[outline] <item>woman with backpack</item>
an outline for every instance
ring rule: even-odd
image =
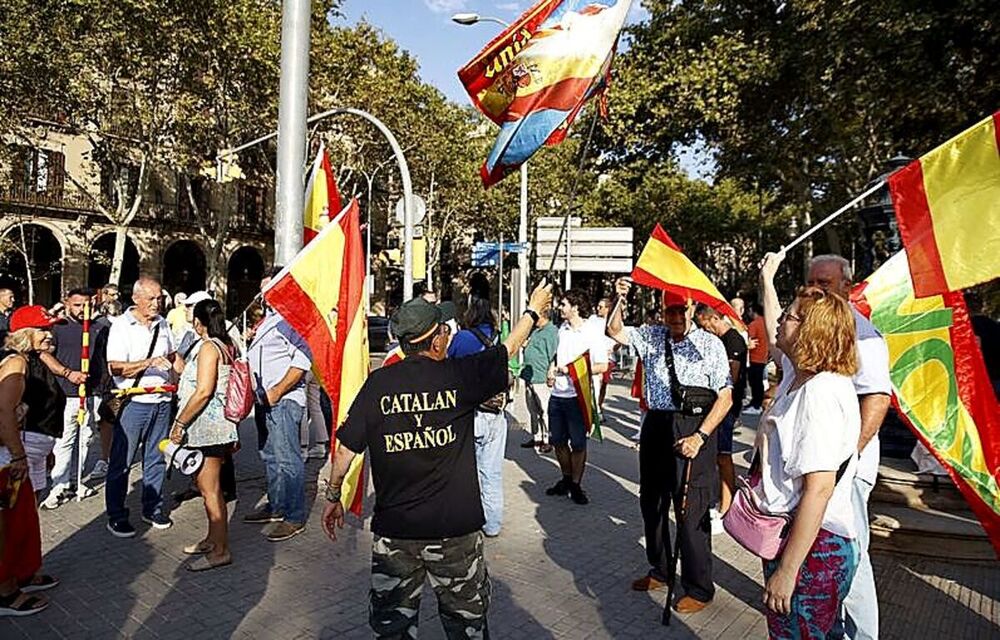
[[[193,328],[198,337],[193,353],[180,378],[178,392],[180,408],[170,433],[170,441],[203,452],[204,462],[194,478],[204,499],[209,525],[208,533],[203,540],[184,548],[185,554],[202,556],[187,565],[190,571],[202,571],[232,564],[228,541],[228,514],[220,480],[224,460],[238,443],[237,424],[227,419],[225,413],[226,392],[230,375],[237,352],[226,330],[225,317],[219,302],[209,299],[198,302],[193,309]]]
[[[502,471],[507,435],[507,422],[504,410],[507,396],[505,392],[478,407],[475,412],[475,448],[482,503],[485,517],[484,534],[489,537],[498,537],[502,526],[503,514],[503,490]],[[462,358],[484,350],[498,344],[498,333],[495,319],[487,295],[471,295],[463,321],[463,329],[454,336],[448,350],[448,358]]]

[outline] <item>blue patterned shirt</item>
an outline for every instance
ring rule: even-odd
[[[693,329],[681,342],[672,342],[675,368],[681,384],[709,388],[718,391],[732,386],[728,357],[722,341],[714,335],[702,329]],[[643,363],[646,403],[651,410],[675,410],[670,391],[670,378],[665,357],[665,347],[669,334],[669,329],[662,325],[636,327],[630,331],[630,344],[634,346]]]

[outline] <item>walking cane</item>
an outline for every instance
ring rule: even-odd
[[[672,604],[675,588],[677,572],[677,563],[680,555],[679,542],[681,526],[686,517],[688,494],[692,460],[685,457],[682,472],[683,479],[680,498],[681,504],[676,524],[676,533],[669,563],[667,597],[662,615],[661,624],[665,626],[670,626],[672,610]]]

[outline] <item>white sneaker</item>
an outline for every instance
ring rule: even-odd
[[[753,407],[747,407],[743,409],[743,413],[750,415],[757,415],[761,414],[761,408]]]
[[[713,536],[722,534],[725,530],[723,525],[722,518],[718,510],[713,507],[710,511],[711,533]]]
[[[108,462],[105,460],[98,460],[90,476],[91,479],[101,479],[107,477],[108,467]]]

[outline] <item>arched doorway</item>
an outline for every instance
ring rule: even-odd
[[[14,291],[18,306],[30,303],[39,304],[50,307],[60,301],[62,294],[62,271],[63,249],[53,232],[44,226],[33,224],[17,224],[5,233],[0,240],[0,288],[8,288]]]
[[[93,244],[90,249],[87,283],[89,288],[98,289],[109,283],[115,242],[115,232],[102,234]],[[131,299],[131,290],[140,273],[140,262],[138,250],[131,239],[126,236],[123,262],[118,283],[120,290],[125,293],[121,299],[127,301]]]
[[[234,252],[228,262],[226,311],[228,316],[232,319],[250,304],[260,289],[260,284],[264,271],[264,261],[260,252],[252,247],[244,246]]]
[[[206,288],[206,260],[204,252],[197,243],[189,240],[181,240],[170,245],[164,254],[163,261],[162,284],[164,289],[172,296],[178,292],[189,294]]]

